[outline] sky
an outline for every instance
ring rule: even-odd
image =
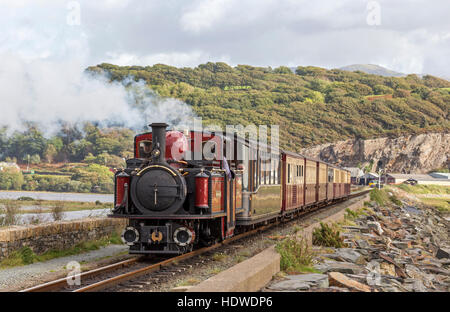
[[[430,74],[450,78],[450,0],[381,0],[377,1],[359,0],[170,0],[108,0],[100,1],[28,0],[0,0],[0,52],[4,62],[11,58],[18,59],[25,64],[37,61],[42,62],[64,64],[75,70],[105,62],[121,65],[151,65],[160,63],[182,67],[194,67],[201,63],[222,61],[231,65],[246,64],[257,66],[318,66],[328,68],[337,68],[352,64],[377,64],[402,73]]]

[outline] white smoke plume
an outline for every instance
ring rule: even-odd
[[[41,59],[26,60],[18,56],[6,53],[0,53],[2,64],[0,71],[0,127],[6,126],[9,133],[23,130],[26,122],[33,122],[47,135],[55,133],[59,128],[59,121],[74,124],[87,121],[98,122],[101,126],[118,125],[137,130],[141,130],[151,122],[165,122],[174,127],[186,126],[194,118],[194,114],[187,104],[179,100],[161,98],[153,91],[148,88],[143,81],[136,82],[130,77],[123,82],[116,82],[110,83],[106,77],[92,75],[85,73],[83,64],[72,59],[68,61],[60,61]]]

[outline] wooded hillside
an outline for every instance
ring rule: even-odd
[[[196,113],[203,118],[204,124],[213,123],[221,125],[249,124],[280,125],[282,147],[292,150],[298,150],[303,147],[350,138],[368,138],[434,131],[448,131],[450,127],[448,118],[450,103],[450,82],[436,77],[410,75],[401,78],[372,75],[359,72],[351,72],[335,69],[331,70],[315,67],[298,67],[294,74],[288,67],[266,68],[243,65],[232,67],[224,63],[207,63],[194,68],[180,68],[159,64],[152,66],[119,66],[108,64],[102,64],[88,68],[87,71],[95,74],[106,73],[112,81],[121,81],[130,76],[136,81],[143,80],[161,96],[181,99],[191,106]]]

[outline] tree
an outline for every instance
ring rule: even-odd
[[[292,72],[290,68],[285,66],[281,66],[276,68],[272,71],[275,73],[280,74],[292,74]]]
[[[44,153],[44,157],[48,163],[52,163],[54,159],[57,154],[57,151],[54,145],[52,144],[48,144],[46,148]]]

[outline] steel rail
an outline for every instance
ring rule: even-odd
[[[131,265],[137,262],[141,257],[135,257],[130,259],[129,259],[112,264],[75,275],[73,277],[85,278],[89,278],[115,270],[124,267]],[[52,281],[48,282],[35,286],[19,291],[21,292],[43,292],[55,290],[63,288],[68,285],[68,277],[64,277],[66,278],[62,278]]]

